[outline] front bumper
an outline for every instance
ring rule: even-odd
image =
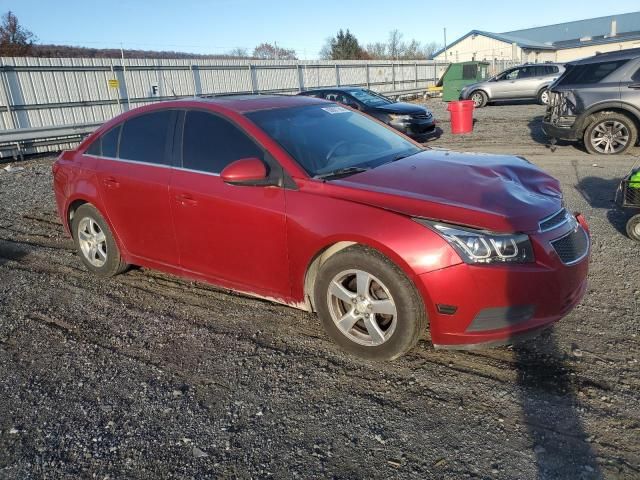
[[[390,121],[389,125],[401,132],[411,137],[415,137],[431,135],[436,133],[436,122],[433,116],[432,116],[427,119],[415,119],[394,121]]]
[[[552,325],[570,312],[581,300],[587,288],[589,253],[576,263],[569,265],[564,264],[554,252],[549,242],[551,234],[534,235],[535,263],[516,265],[472,265],[463,263],[418,276],[418,287],[424,298],[429,318],[432,343],[439,348],[479,348],[512,343]]]

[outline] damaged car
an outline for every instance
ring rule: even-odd
[[[543,121],[543,130],[549,138],[582,141],[588,153],[610,155],[624,153],[637,144],[640,125],[640,48],[600,54],[567,64],[566,72],[549,88],[549,103]]]
[[[74,150],[63,152],[53,166],[54,187],[59,215],[86,269],[103,278],[122,273],[131,265],[155,269],[317,313],[328,335],[346,351],[367,359],[388,360],[401,356],[428,334],[433,345],[444,348],[477,348],[519,341],[535,334],[562,318],[581,300],[587,286],[590,237],[586,220],[565,207],[559,182],[528,161],[514,156],[469,154],[428,149],[369,116],[323,99],[300,96],[251,95],[169,101],[145,106],[121,114],[100,127]]]

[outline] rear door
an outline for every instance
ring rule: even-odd
[[[132,117],[103,136],[102,150],[98,164],[98,175],[100,194],[106,209],[107,215],[128,252],[138,257],[170,265],[177,265],[178,257],[171,216],[168,189],[170,170],[170,157],[171,139],[178,111],[168,110],[161,110]]]
[[[173,171],[170,192],[181,265],[184,269],[216,280],[220,280],[240,290],[282,298],[290,295],[287,252],[284,189],[276,186],[237,186],[226,184],[220,177],[220,173],[229,163],[243,158],[256,157],[270,165],[268,155],[244,131],[226,118],[208,111],[191,110],[184,113],[180,167]]]

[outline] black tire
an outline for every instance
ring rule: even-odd
[[[622,154],[637,143],[637,128],[633,120],[625,115],[615,112],[600,112],[591,116],[591,119],[583,135],[583,142],[587,151],[592,154],[609,155]],[[626,143],[622,146],[618,140],[613,140],[614,143],[610,148],[606,139],[606,135],[603,131],[609,132],[616,135],[622,133],[621,138],[627,137]],[[622,129],[618,131],[615,125],[623,125]],[[600,141],[600,144],[593,143]]]
[[[538,104],[542,105],[546,105],[549,103],[548,88],[544,88],[539,91],[539,92],[537,96],[537,100]],[[546,97],[546,102],[545,100]]]
[[[477,91],[473,91],[469,96],[469,99],[473,101],[474,103],[474,107],[476,108],[480,108],[484,107],[487,103],[488,101],[488,97],[486,93],[484,91],[480,90],[475,90]]]
[[[410,350],[424,334],[427,322],[424,304],[414,285],[396,265],[383,255],[374,250],[359,246],[354,246],[341,251],[329,258],[321,267],[314,286],[314,305],[320,319],[329,336],[346,351],[359,357],[372,360],[394,360]],[[355,312],[359,306],[339,301],[336,297],[330,296],[330,287],[337,277],[354,270],[365,272],[372,276],[367,288],[368,292],[381,301],[392,300],[397,315],[376,314],[364,314],[367,319],[371,318],[384,334],[389,336],[379,345],[364,345],[352,339],[351,335],[340,330],[333,319],[332,312],[336,313],[336,309],[344,308],[344,313]],[[365,328],[365,318],[360,318],[349,331],[356,335],[368,336],[369,330]],[[382,296],[378,296],[375,290],[382,292]],[[384,293],[385,287],[391,298]]]
[[[92,205],[87,203],[82,205],[75,211],[71,224],[71,229],[75,245],[82,262],[89,271],[103,277],[110,277],[124,272],[129,266],[122,258],[116,242],[108,224],[98,210]],[[81,239],[84,233],[86,238],[87,231],[97,235],[104,234],[104,240],[99,243],[101,244],[96,246],[96,253],[92,255],[85,253],[82,245],[87,245]],[[92,256],[94,260],[94,264],[90,259]],[[101,255],[107,258],[102,259]],[[98,250],[103,253],[99,254]]]
[[[629,219],[626,225],[626,230],[628,237],[636,241],[640,242],[640,214],[636,214]]]

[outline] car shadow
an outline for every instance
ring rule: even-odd
[[[542,129],[542,126],[544,115],[539,115],[532,118],[527,125],[529,129],[530,137],[535,143],[546,146],[549,149],[553,151],[557,146],[571,146],[581,151],[586,151],[580,142],[575,142],[559,139],[553,139],[547,136]]]
[[[10,261],[18,261],[24,257],[29,253],[14,243],[0,239],[0,266],[1,266]]]
[[[616,193],[621,179],[606,179],[593,176],[589,176],[581,178],[576,170],[578,181],[575,187],[585,200],[592,208],[606,210],[606,217],[610,224],[620,233],[626,236],[626,224],[628,219],[631,214],[631,210],[620,208],[616,203]]]
[[[553,331],[547,330],[534,340],[513,347],[515,358],[523,417],[537,466],[539,479],[568,478],[599,479],[603,477],[597,462],[597,456],[588,440],[589,435],[586,431],[579,413],[580,404],[576,392],[576,376],[569,360],[559,347]]]
[[[417,139],[418,142],[423,144],[427,144],[437,140],[440,139],[444,132],[441,127],[436,127],[434,132],[422,138]]]

